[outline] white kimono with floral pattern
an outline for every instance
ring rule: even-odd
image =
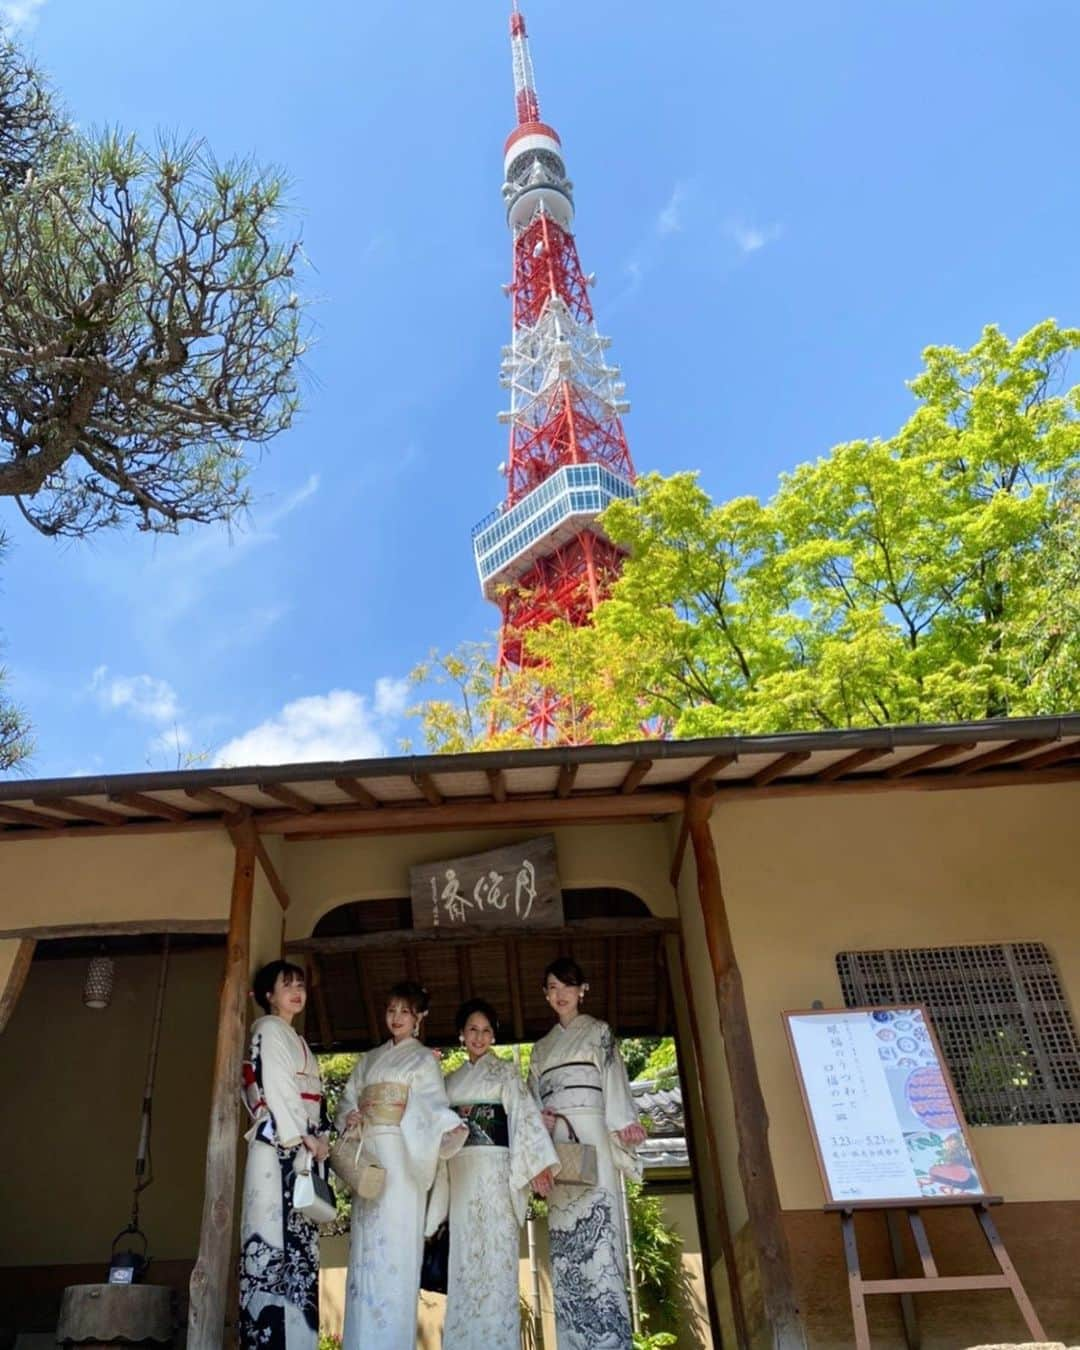
[[[548,1200],[548,1221],[559,1350],[631,1350],[632,1338],[626,1282],[622,1173],[639,1180],[642,1170],[635,1151],[625,1148],[615,1132],[639,1121],[626,1070],[611,1029],[607,1024],[582,1012],[565,1028],[558,1024],[533,1048],[529,1084],[540,1107],[566,1116],[582,1142],[593,1144],[597,1149],[598,1186],[555,1185]],[[568,1138],[566,1125],[557,1121],[556,1140]]]
[[[412,1038],[397,1045],[390,1041],[363,1056],[350,1076],[339,1103],[336,1128],[343,1130],[346,1116],[357,1107],[365,1087],[386,1082],[405,1085],[409,1094],[399,1125],[366,1125],[363,1135],[365,1153],[387,1171],[383,1190],[375,1200],[353,1199],[342,1350],[411,1350],[416,1341],[418,1300],[426,1202],[440,1157],[449,1157],[463,1145],[464,1135],[452,1134],[462,1123],[447,1103],[442,1072],[430,1049]]]
[[[526,1217],[530,1180],[546,1168],[558,1171],[559,1158],[515,1063],[503,1060],[489,1051],[475,1063],[465,1063],[445,1079],[449,1100],[471,1129],[467,1145],[440,1169],[429,1207],[427,1229],[430,1234],[449,1213],[449,1269],[443,1350],[520,1350],[519,1279],[519,1230]],[[506,1113],[509,1147],[493,1144],[487,1130],[487,1111],[493,1105]]]
[[[244,1178],[241,1236],[238,1333],[241,1350],[316,1350],[318,1331],[319,1234],[317,1225],[291,1208],[295,1161],[304,1134],[318,1135],[323,1129],[321,1083],[318,1062],[302,1037],[281,1017],[266,1014],[252,1024],[249,1057],[244,1066],[243,1097],[253,1119]]]

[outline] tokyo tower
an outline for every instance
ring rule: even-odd
[[[596,277],[583,273],[573,233],[573,184],[567,176],[559,135],[541,116],[525,20],[515,1],[510,23],[517,124],[505,143],[503,197],[513,244],[513,279],[504,289],[512,301],[512,341],[502,349],[500,384],[509,391],[509,409],[498,414],[509,430],[505,501],[473,529],[474,555],[484,596],[499,606],[502,618],[495,679],[497,689],[530,662],[523,636],[558,617],[582,626],[609,591],[620,570],[622,555],[605,535],[597,517],[613,500],[633,496],[635,472],[620,418],[629,409],[618,367],[607,362],[609,339],[598,332],[589,293]],[[559,696],[542,688],[542,675],[520,727],[540,743],[559,737]]]

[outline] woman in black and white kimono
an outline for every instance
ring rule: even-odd
[[[546,999],[559,1020],[556,1026],[534,1046],[530,1067],[530,1086],[542,1111],[544,1123],[556,1139],[568,1138],[567,1121],[582,1142],[596,1146],[599,1184],[592,1186],[554,1184],[548,1198],[548,1222],[559,1350],[631,1350],[632,1336],[626,1281],[623,1175],[639,1179],[642,1171],[635,1149],[645,1138],[632,1097],[626,1070],[610,1026],[579,1010],[588,986],[581,968],[571,958],[560,958],[546,967],[543,988]]]
[[[545,1197],[560,1163],[537,1107],[514,1062],[500,1059],[491,1051],[499,1025],[495,1009],[483,999],[473,999],[460,1006],[455,1021],[469,1060],[445,1079],[450,1105],[470,1129],[465,1148],[441,1167],[428,1207],[428,1231],[432,1232],[449,1214],[449,1269],[443,1350],[520,1350],[519,1272],[519,1230],[525,1220],[530,1189]]]
[[[322,1162],[328,1153],[319,1066],[315,1056],[291,1024],[307,1003],[304,973],[299,966],[276,960],[257,972],[252,995],[265,1013],[251,1027],[250,1054],[243,1071],[244,1099],[254,1123],[246,1136],[249,1146],[244,1182],[241,1234],[239,1345],[245,1350],[316,1350],[318,1334],[319,1227],[292,1208],[293,1183],[302,1149]]]

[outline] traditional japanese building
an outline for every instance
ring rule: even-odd
[[[305,1032],[319,1047],[362,1049],[382,1037],[378,1009],[393,980],[418,976],[432,990],[431,1042],[449,1043],[457,1001],[481,993],[504,1011],[508,1039],[532,1040],[549,1026],[539,975],[552,956],[571,952],[590,972],[592,1006],[623,1035],[675,1034],[679,1050],[683,1108],[713,1341],[723,1345],[846,1347],[855,1344],[839,1221],[826,1200],[781,1017],[785,1009],[923,1003],[935,1023],[985,1179],[1005,1200],[993,1217],[1049,1340],[1080,1339],[1080,1046],[1080,928],[1074,838],[1080,795],[1080,716],[957,725],[3,783],[0,787],[0,1064],[10,1104],[0,1119],[6,1221],[0,1245],[0,1327],[26,1345],[50,1343],[62,1289],[104,1278],[113,1238],[127,1223],[163,937],[171,944],[153,1111],[152,1184],[140,1197],[155,1281],[176,1290],[192,1349],[230,1343],[241,1106],[237,1089],[254,967],[286,950],[308,964],[312,989]],[[565,915],[558,928],[415,926],[409,869],[533,840],[553,836]],[[962,1283],[914,1302],[924,1347],[1033,1340],[1007,1290],[974,1292]],[[928,1208],[925,1226],[945,1274],[997,1269],[967,1208]],[[884,1214],[865,1212],[856,1222],[864,1273],[876,1279],[893,1273]],[[874,1347],[905,1344],[901,1303],[883,1294],[869,1300]],[[913,1246],[897,1256],[910,1275],[921,1267]]]

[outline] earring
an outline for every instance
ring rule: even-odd
[[[466,1044],[465,1043],[465,1039],[463,1035],[459,1035],[459,1043],[462,1045]]]

